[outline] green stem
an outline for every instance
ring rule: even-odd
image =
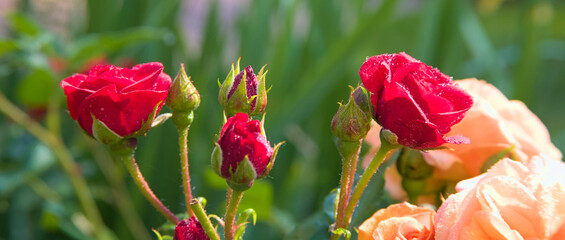
[[[369,165],[365,170],[355,188],[345,212],[345,216],[342,221],[343,228],[348,228],[351,218],[356,207],[363,192],[367,186],[372,177],[376,172],[378,168],[391,150],[395,149],[398,145],[393,145],[385,141],[381,136],[381,146],[377,153]]]
[[[132,138],[133,139],[125,139],[116,144],[111,145],[112,153],[122,161],[124,162],[128,171],[134,180],[138,188],[149,202],[165,217],[172,223],[177,224],[181,220],[173,214],[156,196],[151,189],[140,171],[133,154],[137,140]]]
[[[340,192],[337,209],[336,210],[336,219],[334,227],[334,230],[343,227],[343,218],[345,214],[345,211],[349,201],[351,190],[354,180],[355,173],[358,159],[359,152],[361,148],[361,141],[344,141],[338,140],[338,150],[342,158],[342,170],[340,184]]]
[[[210,239],[211,240],[220,240],[220,238],[218,234],[213,226],[204,209],[200,203],[197,199],[193,199],[191,203],[190,207],[195,216],[198,220],[200,223],[206,234]]]
[[[178,128],[179,136],[179,142],[181,162],[184,194],[185,196],[185,203],[187,207],[187,211],[190,216],[194,215],[191,208],[192,198],[192,194],[190,180],[189,170],[188,147],[188,142],[187,138],[189,129],[189,127],[182,129]]]
[[[224,220],[225,221],[224,236],[224,240],[233,240],[235,232],[235,216],[237,212],[238,206],[243,196],[243,191],[234,190],[228,187],[227,196],[227,205],[226,212]]]
[[[103,149],[101,144],[94,144],[90,149],[101,171],[110,185],[118,210],[123,217],[126,225],[128,226],[130,231],[137,240],[147,240],[152,239],[139,214],[135,209],[126,186],[123,180],[123,173],[120,173],[121,168],[116,168],[116,166],[109,155],[106,149]]]
[[[80,172],[77,164],[60,138],[59,138],[26,115],[25,113],[15,106],[0,92],[0,111],[4,112],[8,117],[21,126],[45,144],[50,147],[66,174],[69,178],[80,203],[86,215],[93,227],[95,236],[100,239],[113,239],[112,234],[103,223],[102,218],[98,209],[89,190],[88,185]]]

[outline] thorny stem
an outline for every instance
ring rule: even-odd
[[[224,220],[225,221],[224,236],[224,240],[233,240],[236,228],[234,228],[235,224],[235,216],[237,212],[238,206],[243,196],[243,191],[232,190],[228,185],[227,198],[227,205],[226,212]]]
[[[145,180],[137,164],[133,154],[137,140],[133,138],[130,139],[125,139],[118,143],[111,146],[112,153],[122,161],[124,162],[128,171],[134,180],[138,188],[149,202],[164,216],[172,223],[177,224],[181,220],[173,214],[156,196],[151,189],[148,184]]]
[[[220,238],[207,215],[203,207],[198,200],[199,199],[193,199],[190,206],[194,215],[198,220],[200,223],[206,234],[210,239],[211,240],[220,240]]]

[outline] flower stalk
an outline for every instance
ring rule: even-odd
[[[340,189],[339,194],[338,204],[336,212],[336,220],[335,224],[334,229],[338,229],[343,227],[343,219],[351,194],[351,190],[354,182],[354,178],[356,170],[358,160],[359,152],[361,148],[361,141],[346,141],[338,140],[338,150],[342,158],[342,170],[340,182]]]
[[[235,226],[235,218],[239,204],[243,196],[244,191],[233,190],[232,188],[228,187],[227,196],[227,204],[226,213],[224,219],[225,223],[224,234],[224,240],[233,240],[236,229]]]
[[[362,175],[354,189],[349,202],[345,211],[345,213],[341,223],[342,228],[347,229],[351,220],[353,213],[359,201],[362,194],[373,176],[386,157],[391,151],[399,146],[392,141],[390,136],[382,130],[380,136],[381,142],[381,146],[373,159],[369,165],[365,170]],[[340,235],[333,234],[331,239],[338,239]]]
[[[165,217],[172,223],[176,224],[181,220],[173,214],[156,196],[151,189],[148,184],[145,180],[139,168],[133,155],[135,148],[137,144],[137,139],[133,138],[129,138],[131,139],[126,139],[115,144],[111,145],[112,154],[121,161],[125,164],[128,171],[134,180],[139,189],[147,200]]]
[[[193,199],[190,205],[189,205],[194,215],[198,220],[202,226],[206,234],[210,239],[211,240],[220,240],[220,238],[207,215],[202,205],[198,199]]]

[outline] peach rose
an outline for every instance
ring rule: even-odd
[[[468,180],[462,181],[457,185],[459,192],[450,196],[442,205],[436,216],[436,239],[547,239],[552,240],[565,239],[565,175],[565,164],[560,161],[551,160],[544,157],[535,157],[527,163],[504,159],[497,163],[484,174]]]
[[[473,96],[474,104],[460,123],[453,126],[450,135],[462,135],[470,139],[471,143],[458,145],[452,144],[444,145],[454,150],[436,150],[423,153],[425,161],[434,167],[434,171],[426,185],[426,192],[434,193],[442,189],[451,189],[460,180],[479,175],[486,160],[490,157],[506,149],[514,147],[511,154],[514,159],[523,162],[536,155],[543,153],[553,159],[562,159],[561,153],[551,142],[547,129],[537,116],[530,111],[522,102],[515,100],[509,100],[497,89],[492,85],[478,79],[465,79],[455,81],[459,86],[467,91]],[[394,166],[387,170],[385,177],[385,186],[394,199],[406,199],[406,194],[400,184],[402,178]],[[378,136],[380,128],[375,123],[365,141],[375,146],[363,160],[366,167],[380,144]]]
[[[364,222],[359,228],[358,240],[379,239],[412,239],[423,240],[434,239],[434,229],[435,211],[431,209],[418,207],[405,202],[404,203],[394,204],[389,206],[385,209],[380,209],[371,217]]]

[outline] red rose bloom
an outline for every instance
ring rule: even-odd
[[[453,83],[452,79],[438,70],[419,61],[404,53],[398,54],[386,54],[370,57],[364,63],[359,72],[363,85],[372,93],[371,100],[374,107],[374,115],[377,121],[381,126],[397,135],[399,144],[416,149],[424,149],[437,147],[444,143],[461,143],[469,140],[461,136],[443,137],[450,131],[451,127],[462,119],[466,111],[471,107],[473,102],[470,95]]]
[[[67,97],[67,103],[70,114],[90,136],[93,136],[93,117],[103,124],[110,130],[122,137],[143,135],[144,131],[137,132],[141,129],[147,130],[156,114],[161,108],[168,93],[171,82],[170,76],[164,73],[162,64],[157,62],[136,65],[132,68],[121,68],[110,65],[100,65],[93,68],[86,74],[75,74],[63,80],[61,85]]]
[[[208,240],[209,238],[206,234],[201,225],[199,221],[194,217],[190,217],[189,219],[179,222],[175,228],[175,234],[173,240]]]
[[[257,120],[250,120],[247,114],[243,113],[237,113],[236,115],[228,119],[222,129],[218,143],[222,152],[221,176],[227,179],[231,179],[232,173],[236,172],[239,165],[244,159],[247,156],[254,168],[257,176],[262,176],[265,171],[273,153],[273,149],[270,145],[270,143],[262,133],[261,128],[261,122]]]

